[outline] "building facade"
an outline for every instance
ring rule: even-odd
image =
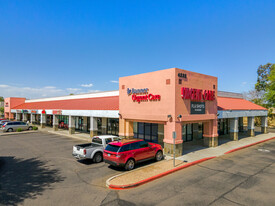
[[[4,103],[11,106],[5,108],[5,116],[12,119],[13,118],[24,121],[29,121],[33,124],[40,124],[42,127],[49,126],[54,128],[54,130],[63,129],[67,130],[71,135],[76,131],[85,132],[89,132],[92,136],[102,134],[113,134],[128,138],[132,137],[144,139],[144,140],[161,144],[164,148],[166,154],[173,154],[173,132],[175,132],[176,156],[182,155],[183,150],[183,146],[189,142],[195,142],[210,147],[214,147],[218,145],[218,139],[219,135],[229,134],[232,140],[238,140],[238,134],[243,131],[247,132],[250,136],[254,136],[254,117],[259,116],[262,120],[262,132],[267,133],[267,110],[242,98],[242,95],[228,92],[217,92],[218,82],[216,77],[197,73],[176,68],[169,69],[131,76],[123,77],[119,79],[119,91],[115,91],[85,94],[51,98],[28,100],[13,98],[6,98]],[[243,125],[243,118],[247,118],[247,129]],[[16,104],[12,103],[15,100]]]

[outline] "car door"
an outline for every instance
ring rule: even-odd
[[[20,123],[22,130],[27,130],[28,129],[28,125],[24,122],[20,122]]]
[[[143,158],[145,159],[152,158],[154,155],[154,151],[153,147],[149,147],[151,146],[147,143],[148,142],[142,141],[139,142],[140,146],[140,147],[143,151]]]
[[[135,143],[131,143],[131,151],[133,156],[136,161],[140,161],[140,160],[144,159],[144,155],[143,150],[141,147],[140,149],[139,142],[133,142]]]

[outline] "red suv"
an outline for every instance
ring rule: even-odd
[[[123,167],[127,170],[132,170],[135,166],[135,164],[141,162],[152,159],[156,159],[156,161],[160,161],[163,157],[163,153],[161,145],[153,143],[149,143],[139,139],[122,139],[124,140],[116,141],[112,142],[108,144],[104,151],[103,158],[104,156],[104,162],[105,162],[114,166],[119,166]]]

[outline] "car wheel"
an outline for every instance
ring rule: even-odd
[[[31,125],[28,129],[28,130],[32,130],[33,129]]]
[[[163,155],[162,151],[159,151],[157,152],[155,157],[156,161],[158,161],[162,160],[163,156]]]
[[[125,170],[129,170],[127,171],[134,169],[135,165],[135,161],[133,159],[129,159],[126,163],[125,166]]]
[[[9,132],[13,132],[13,130],[14,129],[10,128],[6,131]]]
[[[102,153],[98,152],[94,155],[93,160],[93,162],[98,163],[102,161],[103,159]]]

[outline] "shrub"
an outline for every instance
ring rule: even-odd
[[[15,131],[20,132],[22,131],[22,128],[19,128]]]
[[[38,130],[38,127],[34,126],[33,127],[32,129],[34,130]]]

